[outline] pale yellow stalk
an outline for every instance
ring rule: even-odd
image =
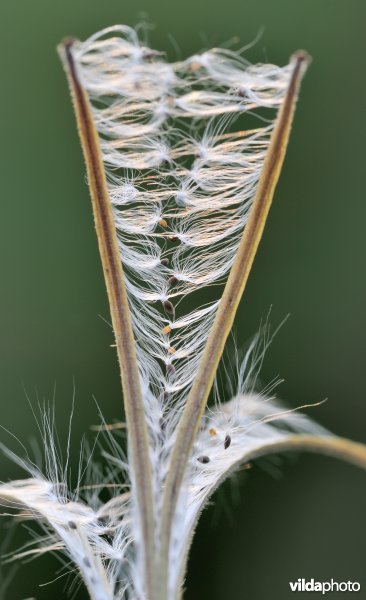
[[[159,587],[155,590],[156,599],[165,600],[166,596],[171,528],[177,504],[180,489],[191,450],[207,401],[226,340],[232,327],[237,308],[243,293],[263,231],[285,155],[301,80],[308,62],[308,57],[305,52],[300,51],[295,54],[292,60],[293,68],[286,94],[275,123],[269,147],[249,216],[219,307],[203,353],[200,365],[185,406],[178,430],[166,483],[163,504],[160,543]]]
[[[151,467],[148,448],[148,436],[133,334],[130,314],[116,232],[101,153],[98,135],[95,126],[89,99],[80,81],[72,52],[74,40],[66,40],[58,47],[67,76],[73,100],[79,135],[85,160],[99,248],[107,290],[120,368],[129,441],[129,459],[135,483],[137,501],[143,539],[142,549],[144,554],[146,591],[147,599],[151,597],[153,571],[154,521]]]

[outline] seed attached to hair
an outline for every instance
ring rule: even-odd
[[[209,433],[211,437],[212,436],[213,437],[217,435],[217,433],[216,429],[212,427],[212,428],[209,429]]]
[[[174,235],[169,235],[168,238],[168,240],[174,242],[178,240],[178,236]]]
[[[169,283],[171,285],[176,285],[178,282],[179,281],[177,277],[176,276],[172,276],[171,278],[170,276]]]
[[[169,314],[174,314],[174,307],[172,303],[168,300],[165,300],[163,303],[164,310]]]
[[[162,432],[164,432],[166,430],[167,422],[165,418],[164,417],[160,417],[159,421],[159,425]]]
[[[152,50],[148,49],[145,49],[142,53],[142,59],[147,60],[145,61],[150,61],[152,60],[161,54],[157,51]]]
[[[162,329],[162,333],[165,335],[169,334],[171,331],[171,327],[168,325],[166,326]]]
[[[181,208],[185,208],[186,206],[186,202],[185,197],[186,199],[186,194],[183,192],[178,191],[175,197],[175,199],[177,206]]]
[[[172,364],[168,364],[167,366],[166,364],[166,371],[167,375],[174,375],[176,373],[176,369],[175,368]]]
[[[238,92],[237,93],[238,96],[244,98],[248,97],[248,94],[246,90],[242,88],[239,88]]]
[[[166,220],[162,218],[163,219],[159,220],[159,225],[165,228],[169,227],[168,226],[168,224]]]
[[[168,266],[169,264],[169,260],[166,258],[162,258],[160,261],[161,265],[164,266]]]
[[[174,354],[176,351],[177,350],[173,347],[169,347],[168,349],[168,353],[170,354]]]
[[[225,450],[228,449],[231,444],[231,437],[228,433],[225,437],[224,444],[224,448]]]
[[[77,526],[75,522],[73,521],[69,521],[68,524],[69,528],[75,530],[77,529]]]
[[[198,456],[197,461],[203,464],[206,464],[210,462],[210,458],[206,455],[204,455],[199,457]]]
[[[200,63],[196,62],[192,62],[190,65],[190,69],[193,73],[194,72],[198,71],[201,67]]]

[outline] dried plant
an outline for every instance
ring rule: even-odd
[[[86,167],[102,264],[104,271],[121,374],[128,441],[128,456],[110,432],[107,477],[95,466],[86,485],[80,480],[76,490],[68,490],[68,465],[60,464],[51,416],[46,412],[41,425],[46,459],[46,473],[27,458],[19,458],[3,447],[5,453],[28,471],[30,478],[0,485],[2,504],[20,509],[20,516],[35,518],[42,524],[46,535],[16,555],[20,557],[51,551],[64,552],[83,580],[93,600],[132,599],[177,600],[182,594],[188,551],[198,517],[214,490],[234,469],[262,455],[291,450],[319,452],[339,457],[366,468],[366,447],[332,435],[299,412],[282,408],[274,399],[256,389],[256,378],[269,337],[266,326],[257,334],[237,371],[233,398],[224,404],[217,389],[214,405],[206,408],[221,356],[259,244],[285,154],[301,80],[309,60],[305,52],[297,52],[286,67],[248,64],[240,54],[217,48],[176,63],[167,63],[162,54],[142,45],[135,31],[123,25],[101,31],[85,41],[65,40],[59,49],[71,90]],[[210,287],[210,302],[199,306],[200,289]],[[103,503],[100,493],[103,488],[112,490],[110,499]],[[121,480],[127,485],[120,493]]]

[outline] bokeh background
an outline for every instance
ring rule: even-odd
[[[362,0],[170,0],[62,0],[0,0],[1,79],[1,211],[0,380],[1,424],[29,445],[38,437],[26,395],[32,404],[54,398],[61,440],[65,440],[73,393],[75,397],[72,461],[75,469],[80,438],[97,419],[95,396],[107,419],[120,418],[122,413],[118,372],[104,288],[83,165],[64,76],[54,47],[66,34],[84,38],[97,30],[118,22],[133,25],[145,18],[155,27],[150,31],[151,44],[175,59],[238,36],[243,44],[252,42],[261,30],[260,38],[247,53],[249,60],[284,63],[296,48],[305,48],[314,57],[303,87],[289,151],[263,241],[236,323],[237,344],[244,346],[272,305],[271,321],[275,327],[287,314],[291,314],[268,352],[260,378],[266,384],[278,375],[286,379],[277,392],[290,406],[330,399],[311,413],[320,423],[337,433],[366,442],[365,359],[366,242],[365,153],[366,126],[365,103],[366,3]],[[189,600],[284,600],[292,596],[288,582],[299,577],[359,581],[364,588],[357,596],[366,598],[365,558],[366,554],[366,476],[354,468],[322,457],[302,456],[255,464],[250,472],[239,476],[216,497],[216,502],[203,515],[193,547],[185,597]],[[8,587],[9,566],[1,569],[0,600],[67,598],[68,578],[40,588],[55,577],[56,560],[44,558],[17,568]],[[0,479],[22,476],[21,470],[0,456]],[[3,429],[0,441],[21,453],[20,445]],[[4,520],[0,544],[6,551],[9,528]],[[13,544],[24,536],[20,527],[13,534]],[[76,598],[87,598],[81,589]]]

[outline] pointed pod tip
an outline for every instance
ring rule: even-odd
[[[74,43],[78,41],[77,38],[71,37],[73,36],[69,36],[64,38],[63,38],[59,44],[58,43],[58,48],[67,49],[65,48],[70,48]]]
[[[308,53],[307,51],[303,50],[297,50],[291,57],[290,61],[296,65],[302,65],[305,70],[310,63],[311,63],[312,59],[312,58]]]
[[[75,38],[70,36],[61,40],[61,41],[57,46],[57,51],[62,61],[64,62],[70,50],[75,43],[79,41]]]

